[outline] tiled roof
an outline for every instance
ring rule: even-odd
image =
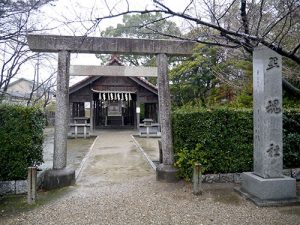
[[[72,89],[80,85],[82,85],[90,80],[91,80],[93,83],[94,79],[97,79],[103,76],[89,76],[84,79],[74,84],[69,88]],[[124,65],[120,60],[118,56],[119,55],[113,54],[112,53],[111,58],[107,64],[105,65],[112,65],[116,64],[120,66],[124,66]],[[157,91],[158,89],[156,85],[154,85],[144,78],[142,77],[133,77],[139,80],[144,83],[144,84],[149,86]]]
[[[150,82],[146,79],[143,77],[135,77],[137,78],[148,85],[157,90],[158,90],[158,87]]]

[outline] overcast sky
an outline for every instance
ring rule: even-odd
[[[95,18],[109,15],[109,8],[113,13],[122,12],[127,8],[127,1],[131,10],[155,9],[151,0],[107,0],[107,5],[104,0],[58,0],[53,4],[49,4],[43,7],[40,17],[40,21],[43,21],[49,27],[53,27],[55,28],[46,32],[48,33],[66,35],[85,35],[88,28],[92,26],[90,20],[94,20]],[[92,36],[99,36],[99,32],[103,31],[109,26],[116,26],[116,24],[122,22],[122,17],[118,17],[116,18],[102,20],[96,30],[89,35]],[[88,57],[84,54],[81,56],[77,56],[72,60],[72,64],[99,64],[99,60],[96,59],[94,55]],[[188,3],[188,0],[165,0],[164,2],[171,8],[176,11],[182,11]],[[90,58],[86,60],[87,57]]]
[[[86,34],[87,29],[92,26],[91,20],[94,20],[95,18],[109,15],[109,8],[114,13],[120,12],[126,10],[127,6],[126,2],[129,3],[130,10],[134,10],[153,9],[154,7],[151,0],[106,0],[57,0],[50,4],[45,5],[40,11],[39,13],[32,17],[32,23],[36,23],[37,20],[39,28],[48,28],[49,30],[40,32],[43,33],[61,35],[76,35],[78,36]],[[100,61],[96,58],[94,54],[72,54],[71,65],[99,65]],[[103,31],[109,26],[116,26],[116,24],[122,22],[122,17],[103,20],[99,25],[95,31],[89,34],[91,36],[99,36],[99,32]],[[182,11],[190,0],[166,0],[164,1],[173,11]],[[28,79],[28,74],[33,74],[32,70],[34,67],[33,63],[29,63],[20,73],[19,77],[25,74]],[[46,61],[45,65],[41,65],[41,77],[45,79],[49,73],[50,70],[47,70],[46,67],[51,67],[50,63]],[[54,62],[51,69],[56,68],[56,62]]]

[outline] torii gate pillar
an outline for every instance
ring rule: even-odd
[[[57,78],[56,101],[55,122],[54,145],[53,166],[53,170],[46,171],[43,186],[44,189],[52,189],[71,185],[75,183],[75,170],[66,168],[67,160],[67,140],[69,117],[69,79],[70,57],[70,52],[66,51],[59,51],[58,54],[58,67]]]
[[[158,76],[157,80],[158,85],[159,103],[161,131],[161,140],[163,156],[163,163],[158,166],[156,170],[156,176],[157,180],[162,180],[170,182],[174,182],[178,180],[177,174],[178,170],[174,166],[174,155],[172,139],[171,113],[171,103],[169,83],[168,74],[168,59],[166,54],[158,54],[157,57]]]

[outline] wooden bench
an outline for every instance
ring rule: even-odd
[[[84,123],[85,124],[73,123],[71,124],[69,124],[70,130],[70,136],[77,138],[78,137],[82,137],[86,138],[90,136],[90,126],[91,128],[90,124]]]
[[[160,128],[160,124],[156,123],[153,123],[149,124],[140,124],[139,127],[139,136],[144,137],[157,137],[161,136]]]

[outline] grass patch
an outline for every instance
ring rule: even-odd
[[[58,189],[50,191],[39,191],[37,195],[37,198],[36,203],[31,205],[27,204],[27,195],[9,195],[1,196],[0,199],[0,216],[1,218],[5,218],[12,217],[23,212],[31,211],[32,210],[46,204],[56,200],[66,195],[72,191],[72,187],[66,187],[64,188]]]

